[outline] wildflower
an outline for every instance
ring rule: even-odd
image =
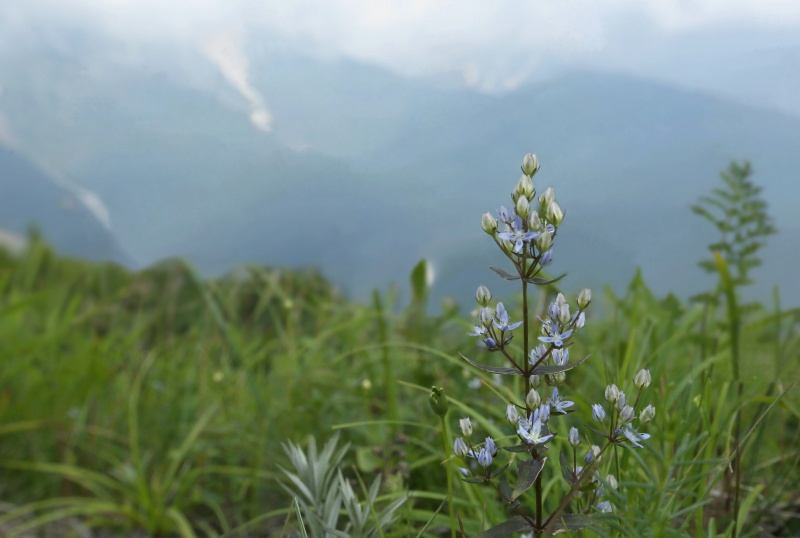
[[[506,411],[506,417],[509,423],[513,424],[517,422],[520,418],[515,405],[513,404],[508,404]]]
[[[487,349],[492,350],[496,348],[497,347],[497,343],[495,339],[490,337],[487,338],[482,341],[485,345]]]
[[[653,405],[649,405],[643,409],[640,414],[639,419],[641,423],[646,423],[653,419],[655,415],[655,408]]]
[[[527,174],[523,174],[520,178],[515,189],[521,196],[529,200],[533,197],[534,191],[534,187],[533,183],[531,179]]]
[[[470,452],[466,444],[463,439],[460,437],[455,440],[453,449],[453,453],[457,456],[461,458],[465,458]]]
[[[476,301],[483,307],[487,307],[492,297],[492,296],[489,290],[486,286],[480,285],[476,292]]]
[[[527,429],[520,426],[517,431],[518,434],[524,442],[530,445],[536,445],[545,443],[555,436],[552,434],[541,436],[542,422],[539,418],[531,424],[530,429]]]
[[[625,407],[626,403],[626,396],[624,392],[620,391],[615,405],[616,409],[620,411]]]
[[[540,230],[541,226],[541,219],[537,211],[532,211],[528,219],[528,229],[534,232]]]
[[[599,404],[592,404],[592,415],[594,420],[598,422],[602,423],[605,418],[606,414],[604,408]]]
[[[485,232],[493,236],[497,230],[497,222],[495,218],[491,214],[487,212],[482,217],[482,227]]]
[[[487,437],[485,440],[484,448],[489,451],[492,456],[495,456],[497,453],[497,449],[496,445],[494,441],[491,437]]]
[[[473,432],[473,428],[469,417],[465,418],[459,419],[459,426],[463,435],[466,437],[470,437]]]
[[[488,328],[492,324],[493,316],[491,310],[486,306],[484,306],[480,309],[479,318],[481,325]]]
[[[502,302],[498,302],[496,309],[494,324],[497,329],[501,331],[512,331],[522,324],[522,321],[517,322],[509,325],[509,317],[507,311],[506,311]]]
[[[546,230],[538,234],[538,235],[535,239],[535,244],[541,253],[550,249],[553,243],[552,232],[546,229]]]
[[[562,324],[566,324],[570,322],[571,318],[568,303],[560,306],[558,317],[558,319]]]
[[[570,443],[573,447],[577,446],[580,442],[579,433],[577,428],[573,426],[570,430],[568,435],[568,439]]]
[[[498,234],[498,238],[514,243],[513,252],[518,253],[522,250],[525,242],[529,242],[535,240],[539,232],[525,232],[520,217],[515,217],[512,221],[507,231]],[[521,197],[517,203],[518,208],[522,202],[527,203],[527,198]]]
[[[610,403],[614,404],[618,400],[620,392],[618,388],[615,384],[607,386],[605,390],[605,399]]]
[[[459,467],[459,470],[463,476],[468,477],[469,477],[471,473],[470,472],[467,468]]]
[[[586,309],[591,301],[591,290],[585,287],[579,294],[577,299],[577,303],[580,310]]]
[[[569,361],[569,350],[565,349],[555,349],[552,353],[553,363],[557,366],[566,366]]]
[[[649,439],[651,437],[649,434],[637,432],[629,422],[622,430],[622,434],[635,446],[641,448],[642,446],[639,442]]]
[[[539,340],[546,343],[551,343],[557,347],[561,348],[564,344],[564,341],[568,339],[572,334],[573,330],[570,329],[562,333],[554,326],[550,326],[548,329],[548,335],[538,337],[538,341]]]
[[[548,422],[550,415],[550,406],[547,402],[543,402],[539,407],[536,412],[539,419],[544,423]]]
[[[592,445],[584,458],[586,463],[590,464],[597,460],[599,461],[599,458],[601,451],[600,447],[596,445]]]
[[[603,513],[611,513],[612,511],[612,506],[610,502],[611,501],[606,500],[599,503],[594,507]]]
[[[525,155],[523,159],[522,170],[524,174],[532,178],[536,173],[540,167],[538,160],[535,154],[530,153]]]
[[[541,397],[535,388],[532,388],[526,396],[526,403],[528,407],[532,409],[538,407],[541,402]]]
[[[558,204],[553,199],[548,205],[546,210],[546,214],[547,218],[550,222],[556,226],[559,226],[563,219],[563,212]]]
[[[529,380],[530,384],[533,388],[537,388],[540,386],[541,380],[540,376],[535,374],[534,374],[529,377]]]
[[[553,250],[554,249],[550,248],[542,254],[540,259],[540,263],[542,266],[547,265],[552,261],[552,254]]]
[[[542,208],[546,209],[551,202],[555,199],[554,189],[552,187],[548,187],[542,194],[539,198],[539,203]]]
[[[578,330],[583,329],[583,328],[585,324],[585,314],[584,312],[580,312],[580,313],[575,324],[576,330]]]
[[[622,423],[629,423],[633,421],[635,417],[635,412],[632,406],[626,405],[621,409],[619,417]]]
[[[470,336],[481,336],[485,334],[487,332],[487,328],[481,325],[475,325],[474,328],[473,332],[467,334]]]
[[[492,455],[489,450],[485,447],[480,450],[477,456],[477,460],[479,465],[485,468],[491,465],[492,461]]]
[[[651,376],[649,370],[645,369],[641,369],[636,375],[634,379],[634,384],[638,389],[647,388],[651,383]]]
[[[566,400],[561,400],[558,393],[558,388],[554,388],[551,396],[549,400],[550,406],[557,411],[563,414],[567,414],[566,409],[573,406],[575,402]]]

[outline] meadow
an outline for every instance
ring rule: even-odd
[[[218,279],[200,278],[188,264],[174,259],[135,273],[116,265],[64,258],[33,234],[25,252],[0,258],[0,536],[456,536],[447,500],[450,487],[457,526],[471,536],[506,536],[486,531],[508,519],[507,504],[493,488],[460,480],[452,450],[459,419],[465,417],[498,440],[510,437],[502,429],[509,394],[519,394],[525,381],[481,371],[464,362],[459,352],[485,363],[494,360],[467,334],[474,326],[471,297],[443,303],[439,314],[431,315],[423,260],[410,275],[412,300],[401,306],[393,289],[375,291],[371,304],[351,302],[315,271],[243,266]],[[624,294],[594,289],[596,312],[589,310],[585,329],[574,337],[587,362],[569,374],[569,393],[577,409],[559,428],[550,450],[569,450],[565,431],[580,417],[590,422],[591,408],[611,382],[633,388],[635,373],[646,367],[653,381],[643,398],[657,410],[641,449],[612,446],[597,466],[604,475],[613,471],[619,482],[610,494],[614,513],[599,515],[589,529],[568,531],[569,536],[800,536],[800,374],[800,310],[782,308],[779,290],[759,303],[741,305],[736,299],[745,282],[734,282],[725,264],[710,265],[722,285],[693,300],[654,296],[641,276],[634,274]],[[540,477],[545,509],[552,510],[569,485],[557,454]],[[536,287],[527,298],[532,312],[544,313],[566,280]],[[449,410],[442,421],[428,403],[432,386],[443,389]],[[514,319],[520,319],[522,296],[502,297]],[[333,489],[344,497],[316,519]],[[521,495],[522,508],[534,509],[534,498]],[[487,270],[487,286],[497,277]],[[476,240],[485,240],[476,224]]]

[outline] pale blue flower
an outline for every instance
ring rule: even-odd
[[[602,423],[605,418],[606,414],[604,408],[599,404],[592,404],[592,415],[594,420],[598,422]]]
[[[466,444],[463,439],[460,437],[455,440],[453,449],[453,453],[458,456],[462,458],[466,457],[470,452]]]
[[[484,338],[483,342],[487,348],[487,349],[492,350],[496,348],[497,346],[496,340],[493,338],[489,337],[485,339]]]
[[[553,249],[554,248],[549,249],[543,253],[540,259],[540,263],[542,266],[547,265],[552,261]]]
[[[575,402],[566,400],[561,400],[558,393],[558,388],[554,388],[551,396],[549,399],[549,403],[552,408],[559,412],[563,414],[567,414],[566,409],[573,406]]]
[[[531,424],[530,430],[520,426],[517,431],[518,434],[524,442],[530,445],[536,445],[545,443],[554,437],[554,434],[541,435],[542,425],[542,421],[538,419]]]
[[[611,501],[606,500],[599,503],[595,506],[600,512],[605,513],[611,513],[612,511],[612,506],[610,502]]]
[[[509,325],[509,316],[502,302],[498,302],[496,309],[494,324],[497,329],[504,332],[507,331],[512,331],[522,324],[522,321],[517,322]]]
[[[491,452],[485,447],[480,450],[477,456],[477,460],[479,465],[485,468],[491,465],[492,461],[492,456]]]
[[[638,442],[649,439],[651,437],[650,434],[637,432],[631,424],[627,424],[622,430],[622,434],[635,446],[640,448],[644,447]]]
[[[469,477],[471,473],[470,472],[467,468],[459,467],[459,470],[463,476],[468,477]]]
[[[537,339],[546,343],[551,343],[557,347],[561,348],[564,344],[564,341],[568,339],[572,334],[573,330],[570,329],[561,334],[556,327],[551,325],[548,329],[549,336],[541,336]]]
[[[487,437],[485,440],[484,448],[489,451],[492,456],[495,456],[497,453],[497,449],[496,445],[494,441],[491,437]]]
[[[474,331],[470,333],[467,334],[470,336],[481,336],[487,333],[487,328],[479,325],[475,325],[474,327]]]

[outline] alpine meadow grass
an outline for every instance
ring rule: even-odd
[[[348,300],[317,272],[246,266],[217,279],[200,278],[187,263],[174,259],[141,271],[62,257],[34,233],[22,254],[0,253],[0,533],[5,536],[292,536],[461,537],[540,536],[562,531],[568,536],[646,536],[763,537],[800,535],[800,401],[796,387],[800,362],[800,311],[782,306],[779,290],[755,303],[743,304],[741,291],[757,276],[758,253],[774,229],[745,164],[727,169],[721,187],[694,209],[721,232],[703,266],[718,284],[693,300],[655,296],[638,273],[623,292],[580,290],[580,284],[546,274],[558,264],[558,236],[569,233],[569,217],[551,189],[535,192],[541,174],[535,156],[527,155],[509,206],[475,219],[475,241],[495,240],[501,261],[487,260],[487,282],[475,282],[477,308],[467,317],[452,301],[431,316],[425,260],[411,271],[411,302],[403,308],[394,289],[376,291],[369,305]],[[521,287],[514,296],[492,297],[490,278],[510,279]]]

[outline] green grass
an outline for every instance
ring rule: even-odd
[[[280,445],[289,441],[305,445],[311,435],[322,443],[338,430],[352,446],[341,467],[348,478],[383,476],[377,510],[400,495],[411,494],[389,536],[450,536],[446,476],[439,420],[427,402],[431,385],[442,386],[450,401],[449,429],[464,415],[500,439],[512,433],[504,429],[504,400],[521,392],[520,388],[468,367],[457,352],[490,362],[466,335],[470,323],[452,310],[437,318],[424,317],[424,289],[406,312],[398,312],[390,294],[377,294],[372,305],[355,304],[339,294],[318,273],[247,267],[211,282],[197,277],[189,266],[174,260],[135,274],[115,266],[75,261],[57,256],[40,240],[18,258],[0,255],[0,498],[4,503],[0,526],[14,536],[67,517],[123,535],[138,529],[154,536],[289,536],[298,528],[299,508],[279,483],[288,460]],[[643,397],[658,410],[645,449],[610,452],[601,464],[603,475],[622,467],[616,517],[588,536],[731,536],[735,481],[729,471],[739,442],[741,485],[739,536],[800,535],[800,519],[782,515],[798,509],[800,493],[800,397],[796,388],[800,363],[800,312],[769,304],[740,315],[738,361],[732,362],[731,331],[703,320],[728,316],[727,311],[709,312],[676,299],[654,297],[638,275],[622,297],[606,293],[603,319],[590,318],[575,351],[593,354],[586,364],[568,375],[568,390],[586,419],[590,404],[601,400],[606,383],[623,382],[629,391],[637,369],[649,367],[655,381]],[[455,480],[454,508],[470,536],[508,518],[494,491]],[[566,489],[558,468],[557,451],[566,448],[567,417],[543,477],[547,512]],[[477,377],[484,383],[471,389],[466,382]]]

